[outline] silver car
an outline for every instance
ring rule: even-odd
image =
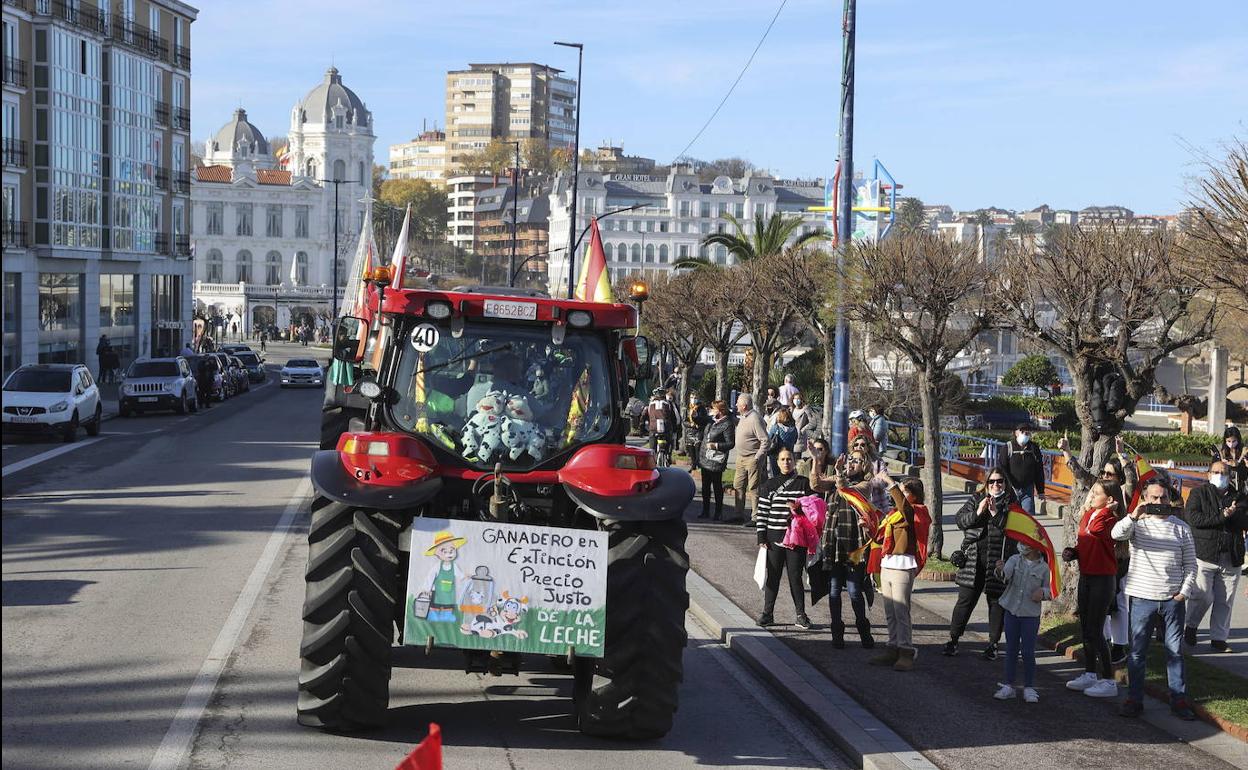
[[[179,356],[170,358],[142,359],[134,361],[123,375],[123,381],[119,391],[119,415],[127,418],[137,412],[152,410],[172,410],[179,414],[198,411],[198,406],[196,381],[185,358]]]

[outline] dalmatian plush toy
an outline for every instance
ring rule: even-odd
[[[503,447],[501,435],[503,422],[505,418],[504,410],[506,403],[504,394],[499,391],[490,391],[477,402],[475,414],[465,424],[461,433],[462,455],[467,459],[488,462],[495,453]]]
[[[503,444],[507,448],[509,458],[516,461],[526,450],[535,461],[541,461],[544,457],[546,444],[543,433],[533,420],[533,412],[526,398],[521,395],[513,395],[507,401],[504,424],[502,431]]]

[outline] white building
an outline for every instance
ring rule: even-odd
[[[440,187],[445,187],[448,158],[446,136],[444,132],[434,130],[425,132],[411,141],[389,146],[389,179],[423,179]]]
[[[279,169],[265,137],[241,109],[205,144],[205,165],[197,169],[191,191],[196,259],[194,297],[197,316],[225,325],[232,333],[235,322],[240,334],[253,334],[259,325],[312,324],[332,311],[335,285],[345,287],[358,235],[369,205],[374,136],[372,118],[361,99],[343,85],[337,70],[330,68],[324,80],[294,107],[289,134],[288,169]],[[335,209],[337,213],[337,253],[335,257]]]
[[[795,235],[824,229],[824,214],[807,210],[824,204],[823,180],[781,181],[756,170],[737,180],[722,175],[710,183],[701,183],[689,167],[678,165],[666,176],[613,174],[584,170],[579,173],[576,234],[578,239],[593,217],[638,204],[643,207],[603,218],[599,225],[611,281],[623,276],[653,276],[671,270],[678,259],[701,256],[724,266],[735,262],[724,247],[702,247],[701,240],[708,234],[730,228],[723,214],[750,221],[758,214],[767,217],[776,212],[802,217],[805,222]],[[549,278],[551,290],[567,285],[567,252],[571,194],[571,174],[560,174],[550,195]],[[575,258],[579,264],[585,241],[580,239]]]

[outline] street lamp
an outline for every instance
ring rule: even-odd
[[[554,41],[555,45],[578,49],[578,63],[576,87],[576,100],[572,178],[570,218],[568,240],[569,244],[568,263],[567,298],[571,299],[574,295],[574,264],[573,259],[575,252],[573,241],[576,223],[579,168],[579,139],[583,50],[583,44]]]
[[[364,183],[362,180],[318,179],[321,183],[334,184],[334,221],[333,270],[333,298],[332,305],[334,318],[338,317],[338,301],[339,277],[338,273],[339,237],[339,185],[346,184]]]
[[[643,309],[643,304],[649,297],[649,285],[644,279],[638,278],[632,281],[629,287],[629,294],[630,300],[636,304],[638,309],[636,328],[637,332],[640,333],[641,318]]]

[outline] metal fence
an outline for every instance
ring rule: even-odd
[[[998,466],[1008,457],[1008,442],[946,431],[940,431],[940,461],[942,468],[951,468],[954,461],[981,468],[985,473]],[[888,438],[882,451],[898,450],[906,453],[906,457],[913,463],[923,454],[921,435],[922,425],[890,421]],[[1046,481],[1057,488],[1069,490],[1070,485],[1052,480],[1055,458],[1061,456],[1061,452],[1052,450],[1041,450]]]

